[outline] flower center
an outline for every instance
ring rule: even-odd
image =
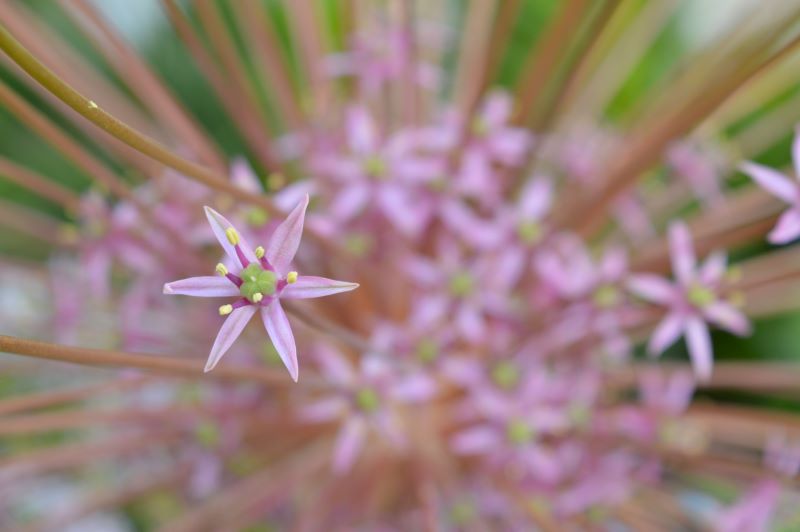
[[[593,294],[593,301],[596,306],[602,308],[609,308],[617,306],[621,300],[621,295],[616,286],[609,284],[605,284],[598,287]]]
[[[475,519],[477,512],[474,504],[467,500],[457,501],[451,508],[450,517],[454,525],[466,525],[470,523]]]
[[[473,292],[474,286],[474,278],[467,272],[462,271],[457,273],[450,278],[449,287],[451,294],[456,297],[464,297],[469,295]]]
[[[519,238],[524,244],[531,245],[536,243],[541,239],[542,233],[541,225],[534,221],[522,221],[517,227],[517,233]]]
[[[511,420],[507,425],[506,430],[508,441],[515,445],[522,445],[532,442],[535,432],[528,424],[520,420]]]
[[[373,155],[364,159],[362,165],[364,172],[370,177],[374,179],[382,179],[386,177],[387,171],[387,166],[385,162],[382,158]]]
[[[259,302],[263,296],[273,295],[275,293],[277,281],[277,276],[274,272],[263,269],[258,263],[250,263],[240,274],[242,281],[240,288],[241,295],[253,303]]]
[[[251,208],[246,212],[245,217],[247,222],[250,226],[257,227],[261,227],[265,225],[269,220],[269,215],[264,209],[258,208]]]
[[[432,340],[427,338],[422,340],[417,344],[416,353],[419,360],[424,363],[431,363],[438,357],[439,353],[438,345]]]
[[[491,373],[491,377],[494,383],[499,387],[506,390],[513,389],[518,384],[520,377],[520,373],[516,366],[510,362],[505,361],[499,363],[492,368]]]
[[[713,291],[699,284],[694,284],[688,288],[687,298],[690,303],[698,308],[702,308],[712,303],[715,299],[715,295]]]
[[[359,409],[367,413],[373,412],[378,409],[380,403],[378,395],[372,388],[362,388],[356,392],[355,398],[355,402]]]

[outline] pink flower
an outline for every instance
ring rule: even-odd
[[[333,461],[333,470],[340,475],[349,471],[366,443],[369,429],[374,430],[396,448],[402,448],[406,442],[395,405],[419,403],[430,399],[436,392],[435,381],[420,372],[401,374],[397,367],[374,355],[363,354],[357,371],[341,353],[326,345],[320,345],[313,351],[322,373],[336,390],[334,394],[316,400],[301,409],[300,416],[304,421],[313,422],[342,421],[335,446]]]
[[[672,264],[675,280],[674,284],[656,275],[644,274],[632,276],[628,283],[630,290],[644,299],[668,308],[668,313],[656,328],[651,337],[648,346],[649,353],[654,356],[661,353],[682,335],[686,338],[695,373],[699,379],[710,379],[713,364],[711,340],[706,322],[711,322],[728,331],[738,335],[750,334],[750,324],[746,317],[727,301],[723,292],[726,269],[726,256],[721,253],[711,254],[699,268],[692,248],[690,230],[681,222],[674,222],[669,229],[669,240]]]
[[[718,514],[714,520],[714,529],[723,532],[766,532],[771,529],[770,525],[771,517],[777,504],[781,489],[779,484],[773,480],[763,480],[745,493],[741,499]]]
[[[221,263],[217,265],[218,276],[193,277],[164,284],[163,293],[204,297],[240,296],[234,303],[220,306],[220,315],[227,315],[212,347],[205,370],[211,371],[242,332],[256,311],[260,310],[264,326],[278,353],[293,379],[297,382],[299,373],[295,340],[287,318],[280,304],[280,298],[301,299],[321,297],[356,289],[358,284],[310,276],[300,276],[289,268],[299,245],[309,199],[307,195],[275,231],[266,250],[262,247],[252,248],[227,219],[209,207],[205,207],[206,215],[215,235],[231,261],[231,271]]]
[[[771,168],[751,162],[744,162],[741,166],[742,171],[750,175],[757,184],[771,194],[792,206],[779,219],[777,224],[769,234],[767,239],[774,244],[785,244],[800,236],[800,184],[797,180],[800,176],[800,127],[797,128],[792,148],[792,156],[796,175],[794,180]]]

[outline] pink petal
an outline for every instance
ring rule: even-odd
[[[798,195],[797,186],[787,177],[774,169],[758,164],[750,162],[744,162],[741,166],[741,170],[751,176],[756,183],[763,189],[788,203],[793,204],[796,202]]]
[[[328,345],[324,344],[319,344],[313,351],[314,356],[319,366],[324,377],[333,383],[340,386],[348,386],[355,383],[356,376],[350,363],[339,352]]]
[[[248,305],[233,310],[233,311],[227,318],[220,329],[213,345],[204,371],[207,372],[212,370],[217,364],[221,358],[230,348],[234,342],[240,335],[255,312],[257,307],[252,305]]]
[[[686,339],[695,374],[699,380],[706,381],[711,377],[712,367],[713,363],[711,341],[709,331],[707,325],[699,318],[693,317],[686,320]]]
[[[369,201],[371,189],[364,183],[354,183],[356,184],[346,186],[339,194],[337,194],[330,207],[331,214],[336,218],[343,221],[349,220],[358,214],[363,210]]]
[[[500,91],[494,91],[486,97],[481,110],[481,117],[491,129],[504,125],[509,118],[512,110],[512,101],[510,97],[507,93]]]
[[[672,284],[665,279],[655,275],[649,274],[632,275],[627,284],[628,289],[636,295],[648,301],[666,305],[671,303],[674,298],[675,290]]]
[[[660,354],[668,347],[675,342],[683,330],[684,326],[684,317],[673,313],[670,313],[662,320],[653,333],[648,344],[648,351],[650,355],[656,355]]]
[[[279,273],[285,273],[294,257],[297,251],[302,235],[305,214],[309,201],[309,197],[307,193],[303,199],[280,225],[275,230],[270,240],[269,246],[266,252],[266,258]]]
[[[800,235],[800,211],[794,209],[790,209],[781,215],[776,225],[768,235],[769,242],[777,245],[787,243],[799,237]]]
[[[712,285],[716,283],[722,278],[725,273],[727,265],[727,255],[723,252],[716,252],[707,257],[702,266],[701,265],[699,276],[702,283]]]
[[[483,425],[467,429],[455,435],[451,442],[451,447],[455,453],[468,455],[488,453],[497,447],[501,439],[496,429],[490,425]]]
[[[680,282],[687,283],[692,279],[696,265],[696,261],[692,244],[691,235],[687,226],[682,222],[672,222],[668,230],[670,252],[673,270],[675,276]]]
[[[430,399],[436,392],[436,384],[434,380],[426,375],[419,373],[401,379],[392,386],[391,393],[393,399],[403,402],[412,403],[424,402]]]
[[[375,124],[367,110],[361,107],[354,107],[348,110],[346,121],[348,140],[351,150],[355,153],[361,155],[367,154],[376,151],[377,147],[378,137],[377,129]]]
[[[239,290],[231,281],[226,278],[218,276],[198,276],[166,283],[163,288],[163,293],[170,295],[185,295],[199,297],[214,297],[239,296]]]
[[[299,408],[298,415],[304,421],[314,423],[320,423],[330,421],[338,418],[347,411],[348,403],[343,397],[336,396],[319,400]]]
[[[225,233],[228,228],[234,228],[233,224],[215,210],[206,206],[204,208],[207,219],[218,241],[228,255],[234,262],[238,264],[238,257],[233,245],[231,245]],[[245,257],[251,262],[258,262],[252,248],[241,233],[237,231],[240,242],[240,247]]]
[[[703,313],[707,319],[720,327],[733,333],[742,336],[750,334],[751,330],[750,324],[746,317],[734,307],[727,303],[721,301],[717,301],[703,308]]]
[[[299,368],[297,359],[296,346],[294,337],[288,320],[280,304],[279,300],[276,300],[267,306],[261,308],[261,317],[266,330],[276,350],[291,376],[294,381],[298,381]]]
[[[298,276],[295,283],[287,285],[285,289],[281,292],[280,297],[288,299],[304,299],[322,297],[353,290],[359,286],[359,283],[354,283],[313,276]]]
[[[355,417],[348,420],[340,430],[336,441],[333,460],[333,469],[336,474],[343,474],[350,470],[356,458],[363,447],[366,434],[366,423],[361,417]]]
[[[237,157],[233,159],[230,168],[230,177],[232,182],[241,189],[257,194],[261,194],[263,190],[262,186],[258,178],[252,168],[244,157]]]
[[[532,220],[536,221],[541,220],[550,208],[553,200],[553,188],[552,183],[548,178],[538,177],[530,180],[523,189],[520,196],[519,207],[519,216],[525,220]]]
[[[619,280],[627,271],[627,254],[624,248],[618,247],[611,247],[604,254],[599,267],[601,274],[606,281]]]

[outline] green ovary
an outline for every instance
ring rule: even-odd
[[[518,420],[511,420],[506,427],[507,437],[510,442],[515,445],[523,445],[532,441],[536,432],[525,422]]]
[[[242,296],[253,302],[256,294],[262,294],[262,296],[268,296],[274,294],[276,289],[277,277],[275,273],[271,271],[265,270],[258,264],[252,263],[241,272],[240,276],[243,282],[239,289]]]
[[[517,233],[520,240],[527,245],[531,245],[536,243],[540,240],[542,233],[542,228],[536,221],[526,221],[519,224],[517,228]]]
[[[379,406],[379,398],[376,392],[369,388],[363,388],[356,393],[355,402],[360,409],[365,412],[374,412]]]
[[[449,288],[452,295],[458,297],[464,297],[470,295],[474,289],[474,278],[467,272],[459,272],[451,277],[449,283]]]
[[[593,295],[593,301],[598,307],[605,308],[609,308],[617,306],[620,302],[621,298],[620,292],[614,285],[600,285],[595,291]]]
[[[697,307],[701,308],[707,306],[715,300],[715,295],[711,290],[699,284],[695,284],[689,288],[687,295],[689,302]]]
[[[491,377],[494,383],[499,387],[506,390],[513,389],[518,383],[520,378],[520,374],[516,366],[509,362],[500,362],[491,370]]]

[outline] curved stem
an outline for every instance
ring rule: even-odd
[[[209,373],[203,373],[204,362],[165,356],[154,356],[143,354],[109,350],[66,346],[8,336],[0,335],[0,352],[10,353],[32,357],[92,366],[142,369],[168,375],[199,378],[217,378],[226,380],[253,381],[271,385],[287,386],[293,382],[283,370],[272,370],[253,368],[220,367]],[[303,384],[320,385],[322,381],[307,377],[303,379]]]

